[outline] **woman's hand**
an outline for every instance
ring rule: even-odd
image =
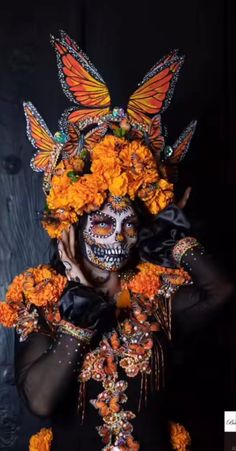
[[[79,263],[76,259],[76,247],[75,232],[72,225],[67,233],[65,230],[62,234],[62,239],[58,241],[58,250],[60,258],[65,267],[66,276],[70,282],[66,290],[59,301],[59,308],[62,319],[63,319],[81,328],[92,328],[97,330],[103,328],[102,324],[110,321],[111,317],[111,313],[115,308],[115,304],[110,302],[101,294],[97,293],[93,286],[88,281],[83,272]]]
[[[192,187],[187,187],[182,197],[181,198],[176,204],[180,209],[183,209],[186,205],[190,196],[192,189]]]
[[[65,267],[65,272],[67,277],[69,281],[74,281],[82,284],[86,286],[91,286],[90,284],[84,275],[78,262],[75,257],[75,233],[74,228],[72,225],[68,231],[63,231],[61,240],[58,240],[58,250],[59,256],[61,260]]]

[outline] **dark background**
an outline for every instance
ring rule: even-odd
[[[87,53],[107,83],[112,94],[113,105],[126,106],[127,99],[149,68],[161,57],[174,48],[179,48],[186,58],[171,105],[162,117],[169,130],[169,144],[173,143],[185,126],[195,117],[199,122],[190,151],[180,168],[181,177],[176,189],[179,196],[188,184],[194,189],[185,211],[192,221],[196,235],[216,257],[233,279],[235,274],[235,215],[236,153],[234,141],[235,118],[235,51],[233,46],[235,30],[235,0],[167,0],[125,1],[89,0],[43,1],[29,3],[5,1],[0,8],[0,192],[1,210],[0,229],[1,297],[4,298],[6,288],[12,277],[26,268],[47,261],[49,241],[39,224],[36,213],[43,207],[43,196],[41,188],[41,177],[28,168],[33,149],[26,139],[22,100],[31,100],[54,133],[57,129],[57,122],[62,112],[69,104],[61,89],[57,75],[55,56],[49,42],[49,33],[56,34],[62,27]],[[223,451],[223,410],[236,410],[235,387],[236,368],[235,357],[235,309],[232,303],[215,324],[182,351],[176,352],[172,386],[174,405],[171,413],[190,429],[193,440],[193,451]],[[14,338],[12,332],[0,329],[0,450],[26,451],[28,437],[40,427],[39,421],[26,413],[17,396],[14,384],[13,351]]]

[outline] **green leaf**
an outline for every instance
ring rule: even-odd
[[[78,181],[79,177],[79,175],[74,171],[69,171],[67,174],[67,175],[71,180],[71,181],[75,182]]]
[[[80,154],[80,158],[85,159],[87,156],[87,150],[85,149],[83,149]]]
[[[126,130],[122,128],[117,128],[119,129],[114,130],[114,135],[121,138],[125,136],[127,132]]]

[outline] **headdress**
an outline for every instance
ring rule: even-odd
[[[161,124],[161,115],[169,105],[184,57],[178,55],[178,51],[174,50],[152,67],[129,99],[126,110],[116,107],[112,109],[110,93],[104,81],[88,58],[68,35],[62,32],[60,38],[51,37],[51,41],[56,53],[60,81],[65,94],[76,106],[65,110],[59,122],[59,130],[53,135],[31,102],[25,102],[24,107],[27,123],[27,135],[37,151],[31,161],[31,168],[38,172],[44,172],[43,188],[46,195],[46,207],[42,219],[43,225],[51,237],[60,237],[62,231],[71,224],[77,222],[80,215],[99,209],[109,194],[120,197],[126,196],[133,200],[137,198],[141,199],[151,213],[156,214],[165,208],[173,199],[173,187],[171,175],[171,168],[175,167],[183,158],[187,151],[196,126],[196,121],[191,122],[182,133],[173,146],[166,145],[166,137]]]

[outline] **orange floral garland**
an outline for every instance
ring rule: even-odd
[[[148,147],[135,140],[131,142],[113,135],[106,135],[99,144],[94,146],[91,156],[91,173],[83,174],[84,160],[78,156],[62,161],[57,165],[51,183],[51,188],[47,198],[47,205],[49,210],[44,216],[42,223],[51,238],[59,238],[63,230],[68,229],[69,225],[76,222],[83,213],[89,213],[99,208],[110,193],[114,196],[122,197],[127,196],[133,201],[137,196],[143,201],[152,214],[157,214],[173,201],[173,185],[160,176],[155,159]]]
[[[173,450],[184,451],[189,451],[191,443],[191,438],[189,433],[184,427],[181,423],[169,422],[170,439]],[[50,428],[42,428],[36,435],[31,436],[29,444],[29,451],[50,451],[53,438],[52,429]]]
[[[189,433],[184,427],[184,426],[179,423],[171,422],[169,422],[169,426],[171,441],[171,445],[173,449],[173,450],[184,451],[188,451],[190,448],[191,442],[191,438]]]
[[[141,295],[145,298],[149,299],[153,299],[158,292],[162,284],[161,277],[166,277],[171,284],[177,286],[181,285],[186,282],[190,282],[191,278],[188,273],[181,268],[176,269],[168,268],[161,266],[155,265],[151,263],[145,262],[137,265],[138,272],[127,280],[123,279],[122,282],[122,291],[124,290],[124,294],[127,300],[127,295],[125,292],[125,290],[130,290],[137,295]]]
[[[29,451],[50,451],[53,438],[52,429],[50,428],[42,428],[39,432],[31,436],[29,443]]]
[[[37,313],[33,311],[33,307],[42,309],[45,317],[49,322],[56,323],[60,320],[60,316],[57,303],[68,282],[66,277],[59,274],[52,268],[48,265],[39,265],[38,267],[29,269],[14,278],[8,289],[5,302],[0,302],[0,324],[6,327],[15,327],[22,330],[24,338],[36,328],[37,330]]]

